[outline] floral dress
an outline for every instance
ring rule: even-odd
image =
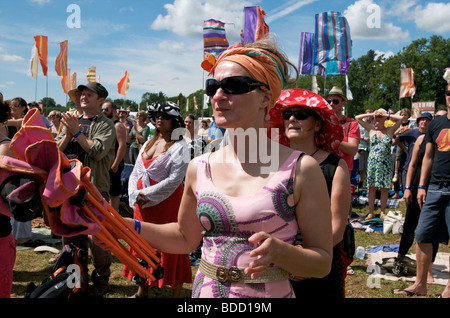
[[[391,151],[391,147],[392,139],[389,135],[385,134],[383,138],[379,139],[375,133],[370,139],[370,148],[367,165],[366,176],[364,183],[364,187],[390,188],[392,182],[393,166]]]

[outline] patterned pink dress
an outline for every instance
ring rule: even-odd
[[[248,253],[256,247],[248,242],[248,238],[256,232],[264,231],[276,237],[289,244],[293,244],[298,228],[293,197],[293,183],[297,160],[301,152],[295,150],[269,180],[267,184],[254,195],[242,197],[234,197],[223,194],[216,188],[211,178],[208,160],[210,153],[200,156],[197,174],[197,215],[204,231],[202,251],[202,258],[208,262],[219,266],[245,268],[251,260]],[[288,279],[276,282],[262,283],[233,283],[229,281],[222,283],[206,276],[199,270],[196,275],[193,286],[192,297],[197,298],[291,298],[295,297],[292,288]]]

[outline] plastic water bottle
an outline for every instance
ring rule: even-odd
[[[365,251],[364,247],[360,246],[358,246],[356,250],[355,257],[356,255],[356,258],[360,259],[364,259],[365,255]]]

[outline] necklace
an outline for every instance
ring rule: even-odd
[[[315,148],[317,149],[310,155],[312,157],[318,152],[319,148]]]

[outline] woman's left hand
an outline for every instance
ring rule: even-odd
[[[251,278],[258,278],[270,264],[274,263],[274,261],[277,257],[281,242],[281,241],[268,234],[264,232],[259,232],[252,235],[248,240],[249,242],[254,244],[258,244],[258,246],[250,252],[249,256],[256,259],[253,261],[251,261],[245,271],[246,274],[251,274]]]

